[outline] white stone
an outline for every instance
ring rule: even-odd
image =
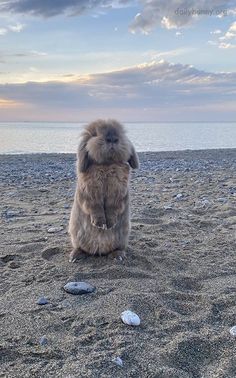
[[[165,205],[164,208],[166,210],[171,210],[174,208],[170,205]]]
[[[55,233],[63,230],[63,227],[51,227],[46,231],[49,233]]]
[[[123,367],[123,362],[121,358],[119,357],[117,357],[113,359],[113,362],[117,365],[121,367]]]
[[[234,326],[230,329],[230,333],[231,335],[236,337],[236,326]]]
[[[129,310],[127,310],[123,312],[122,311],[121,318],[124,324],[130,325],[132,326],[136,326],[140,325],[140,319],[138,315],[133,312]]]

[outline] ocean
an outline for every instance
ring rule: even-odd
[[[137,151],[165,151],[210,149],[227,148],[236,148],[236,122],[232,123],[227,123],[222,122],[218,123],[124,123],[129,137],[135,146]],[[80,133],[84,126],[84,123],[40,123],[34,122],[14,123],[2,122],[0,125],[0,154],[46,153],[72,153],[76,152]]]

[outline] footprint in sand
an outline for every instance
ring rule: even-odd
[[[19,257],[19,255],[14,255],[15,254],[11,255],[7,255],[3,256],[0,257],[0,261],[1,265],[5,267],[6,266],[12,269],[16,269],[20,267],[21,265],[18,261],[14,261],[17,260]]]
[[[209,341],[201,337],[193,336],[185,340],[184,339],[177,342],[172,350],[169,356],[169,361],[171,365],[183,370],[192,376],[198,378],[202,377],[201,370],[204,365],[217,358],[217,350],[216,345]]]
[[[43,250],[41,255],[43,259],[44,259],[48,261],[52,261],[56,259],[60,256],[62,251],[61,251],[59,247],[50,247],[48,248],[47,248]]]
[[[6,264],[7,263],[13,261],[18,257],[20,256],[16,255],[4,255],[6,256],[2,256],[0,257],[0,261],[1,261]]]
[[[191,277],[187,276],[180,276],[182,277],[178,277],[172,280],[172,284],[175,288],[176,289],[182,291],[197,291],[201,290],[202,284],[197,280]]]

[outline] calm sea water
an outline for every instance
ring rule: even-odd
[[[129,123],[125,124],[128,135],[136,147],[137,151],[164,151],[192,149],[236,148],[236,123]],[[0,123],[0,154],[7,154],[38,153],[64,152],[63,153],[75,152],[79,141],[79,136],[84,124],[60,123]]]

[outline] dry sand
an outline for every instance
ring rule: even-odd
[[[70,247],[67,231],[67,226],[75,186],[74,155],[28,155],[0,157],[1,244],[0,257],[0,298],[0,377],[140,377],[144,378],[165,377],[227,378],[236,376],[235,339],[228,331],[236,322],[236,264],[235,260],[236,208],[236,150],[213,150],[157,153],[140,153],[141,169],[133,174],[131,182],[132,229],[126,262],[122,263],[102,257],[87,257],[74,264],[68,262]],[[66,293],[62,288],[68,281],[86,281],[96,286],[96,292],[90,295],[74,296]],[[134,328],[124,325],[120,319],[121,312],[127,309],[135,311],[141,317],[141,326]],[[36,303],[41,296],[47,297],[49,304],[42,306]],[[112,359],[119,356],[123,361],[123,367],[116,366]],[[55,226],[63,229],[51,235],[46,231]],[[41,347],[39,340],[44,335],[49,343]]]

